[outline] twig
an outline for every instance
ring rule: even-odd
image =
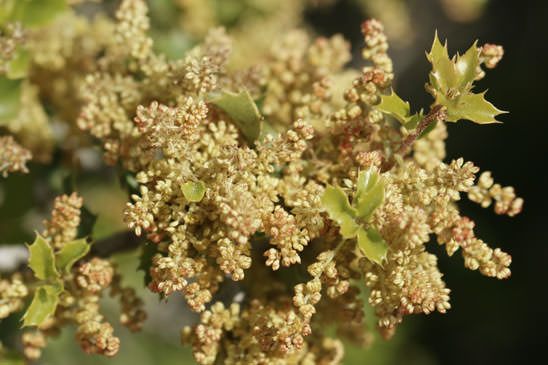
[[[90,255],[93,256],[103,257],[103,258],[111,256],[113,253],[135,249],[145,241],[145,238],[142,236],[136,236],[133,232],[129,231],[122,231],[101,240],[97,241],[92,245]]]
[[[446,114],[445,110],[442,105],[435,105],[419,124],[416,129],[415,133],[410,135],[404,140],[399,148],[393,155],[389,161],[382,166],[381,172],[385,172],[391,170],[394,166],[396,162],[395,156],[398,155],[405,156],[413,143],[422,133],[430,124],[438,120],[443,120],[446,118]]]

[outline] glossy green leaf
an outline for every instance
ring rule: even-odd
[[[357,241],[359,247],[367,258],[372,261],[380,265],[382,265],[383,260],[386,258],[387,250],[387,245],[383,238],[377,230],[371,227],[366,230],[360,227],[357,233]]]
[[[21,102],[21,94],[22,80],[11,80],[5,77],[0,76],[0,122],[7,121],[16,117],[19,111]]]
[[[30,255],[29,260],[29,266],[34,272],[36,278],[43,280],[56,278],[60,276],[55,267],[55,259],[53,249],[44,238],[37,234],[36,238],[32,245],[29,246]]]
[[[466,91],[470,90],[472,83],[477,75],[478,68],[480,65],[480,51],[477,45],[477,40],[467,51],[463,56],[458,55],[455,63],[455,67],[457,75],[457,80],[458,84],[454,86],[460,89]]]
[[[357,188],[354,201],[357,208],[357,215],[365,220],[368,220],[376,209],[381,205],[384,200],[385,190],[384,185],[380,178],[380,176],[377,172],[370,170],[366,171],[361,171],[358,177]]]
[[[251,143],[258,139],[261,133],[263,117],[261,115],[255,103],[251,97],[248,91],[243,91],[238,94],[226,92],[221,96],[211,101],[214,105],[226,112],[232,119],[239,128],[248,141]]]
[[[358,227],[354,220],[356,216],[357,212],[349,203],[348,198],[344,192],[339,186],[335,187],[328,185],[321,199],[323,207],[328,213],[331,219],[339,224],[341,235],[345,238],[355,237]]]
[[[20,21],[25,27],[37,27],[46,25],[55,19],[60,14],[68,9],[68,6],[66,0],[17,0],[9,17],[11,21]]]
[[[392,90],[390,95],[381,95],[381,104],[377,105],[377,109],[392,116],[397,119],[400,123],[405,124],[409,122],[410,116],[410,108],[409,103],[403,100]]]
[[[431,82],[433,87],[441,90],[445,93],[449,89],[453,87],[457,84],[456,80],[457,76],[454,62],[452,62],[449,58],[447,47],[447,43],[443,45],[441,43],[436,32],[433,44],[431,50],[427,55],[428,60],[432,63]]]
[[[194,182],[190,181],[182,185],[182,191],[186,199],[191,202],[198,202],[202,200],[206,191],[206,186],[202,181],[198,181]]]
[[[90,246],[87,242],[85,238],[84,238],[66,243],[61,251],[58,252],[56,256],[55,263],[60,272],[69,273],[74,263],[83,257],[89,252]]]
[[[471,46],[463,56],[458,55],[450,60],[447,49],[447,42],[443,47],[436,33],[431,51],[427,55],[428,60],[432,63],[432,71],[430,75],[430,80],[433,87],[446,95],[449,93],[461,93],[471,90],[472,83],[477,75],[477,70],[480,64],[480,52],[477,46],[477,41]]]
[[[462,119],[466,119],[479,124],[500,123],[495,117],[506,112],[498,109],[484,98],[485,92],[477,94],[468,93],[455,99],[447,99],[442,95],[438,95],[436,102],[447,107],[447,115],[446,120],[450,122],[455,122]]]
[[[27,309],[22,318],[23,322],[23,327],[32,326],[41,326],[49,316],[54,314],[59,299],[59,295],[63,289],[59,284],[55,285],[44,285],[37,288],[32,301],[30,305]]]

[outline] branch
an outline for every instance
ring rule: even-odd
[[[141,245],[145,240],[145,238],[141,236],[137,236],[131,231],[123,231],[114,234],[108,237],[101,240],[97,241],[92,245],[90,253],[91,256],[96,256],[105,258],[110,256],[115,253],[134,249]]]
[[[391,170],[394,166],[396,162],[395,156],[398,155],[404,156],[408,153],[410,148],[413,143],[422,133],[428,126],[436,121],[441,120],[445,120],[446,116],[445,110],[442,105],[435,105],[419,124],[416,129],[415,133],[410,135],[404,140],[399,148],[393,155],[390,160],[385,163],[381,168],[381,172],[385,172]]]

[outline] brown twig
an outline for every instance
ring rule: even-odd
[[[435,105],[419,124],[416,129],[415,133],[410,135],[403,141],[401,145],[391,158],[382,167],[381,172],[385,172],[391,170],[394,166],[396,162],[395,155],[405,156],[408,152],[410,148],[413,143],[422,133],[428,126],[434,122],[439,120],[443,120],[446,118],[446,114],[445,110],[442,105]]]
[[[129,231],[121,231],[123,232],[116,233],[108,237],[101,240],[97,241],[92,245],[90,255],[93,256],[103,257],[103,258],[111,256],[114,253],[135,249],[145,241],[145,238],[141,236],[140,237],[136,236],[133,232]]]

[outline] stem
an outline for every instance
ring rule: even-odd
[[[114,234],[108,237],[101,240],[95,242],[91,247],[90,256],[108,257],[117,252],[130,250],[136,248],[144,242],[145,238],[141,236],[137,236],[131,231],[123,231]]]
[[[381,172],[385,172],[391,170],[394,166],[396,162],[395,155],[399,155],[404,156],[408,153],[410,148],[413,143],[422,133],[429,125],[438,120],[443,120],[447,117],[442,105],[435,105],[419,124],[416,129],[415,133],[410,135],[404,140],[399,148],[393,155],[389,161],[382,166]]]

